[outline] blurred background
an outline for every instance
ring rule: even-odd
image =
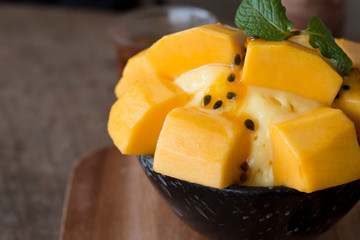
[[[158,5],[188,5],[203,8],[214,14],[220,22],[233,25],[233,18],[241,0],[104,0],[0,0],[0,240],[38,240],[59,239],[62,232],[61,224],[66,202],[66,192],[70,183],[73,169],[80,157],[101,147],[113,144],[107,134],[107,121],[109,110],[115,99],[113,90],[119,78],[117,60],[125,54],[124,50],[119,51],[109,30],[123,16],[133,10]],[[295,22],[297,27],[302,27],[315,12],[323,19],[336,35],[360,42],[360,0],[282,0],[288,9],[288,17]]]
[[[167,5],[171,4],[197,6],[208,10],[212,12],[223,22],[232,24],[234,14],[238,6],[240,1],[227,0],[223,1],[209,0],[133,0],[104,0],[100,1],[94,0],[0,0],[0,2],[11,3],[41,5],[45,5],[73,7],[93,9],[104,11],[108,10],[113,11],[125,11],[131,9],[151,6],[154,5]],[[338,32],[337,36],[343,33],[356,32],[352,35],[360,35],[360,29],[351,27],[353,24],[360,23],[360,17],[357,13],[360,8],[360,1],[356,0],[319,0],[315,1],[307,0],[283,0],[283,3],[288,9],[287,13],[291,15],[290,19],[296,22],[305,21],[314,10],[325,22],[331,22],[332,25],[343,25],[345,22],[343,32]],[[299,26],[303,26],[302,22]]]

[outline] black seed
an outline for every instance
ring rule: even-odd
[[[228,92],[226,96],[227,98],[227,99],[231,100],[235,99],[237,95],[233,92]]]
[[[233,63],[236,65],[240,65],[241,61],[241,58],[239,54],[235,54],[237,55],[234,57]]]
[[[247,162],[243,162],[240,166],[243,171],[247,171],[249,167]]]
[[[222,103],[224,103],[220,100],[219,100],[214,104],[213,109],[217,109],[222,106]]]
[[[247,181],[247,174],[246,173],[242,173],[240,176],[240,181],[245,182]]]
[[[255,126],[254,122],[250,119],[246,119],[244,123],[247,129],[248,129],[252,131],[254,131],[255,127]]]
[[[236,78],[234,74],[232,73],[228,76],[227,80],[230,82],[234,82]]]
[[[211,100],[211,95],[208,95],[204,96],[202,103],[204,107],[205,106],[209,104]]]
[[[349,90],[350,88],[350,86],[348,85],[343,85],[342,88],[344,90]]]

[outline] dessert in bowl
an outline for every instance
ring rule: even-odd
[[[108,128],[113,141],[123,154],[139,155],[140,162],[150,180],[179,217],[196,230],[212,239],[293,239],[316,236],[331,226],[359,200],[360,150],[356,130],[359,126],[360,104],[360,73],[356,56],[352,56],[354,68],[350,71],[338,66],[340,61],[331,61],[310,45],[313,39],[306,36],[294,36],[281,41],[269,41],[247,36],[242,30],[218,24],[202,26],[165,36],[149,48],[130,59],[115,90],[118,99],[111,109]],[[345,52],[355,52],[360,48],[358,44],[344,40],[337,40]]]
[[[141,166],[154,187],[178,217],[194,230],[213,240],[264,239],[311,239],[326,231],[332,226],[353,207],[360,197],[360,180],[342,185],[310,193],[305,193],[286,187],[258,187],[232,186],[222,189],[208,187],[159,174],[153,171],[153,158],[149,156],[138,156]]]

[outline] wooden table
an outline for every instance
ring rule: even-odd
[[[58,239],[66,186],[76,159],[88,152],[111,143],[106,130],[107,119],[110,106],[115,100],[113,89],[118,79],[116,68],[115,52],[111,41],[107,35],[106,30],[110,23],[116,18],[116,14],[107,12],[97,12],[47,7],[35,7],[19,5],[2,5],[0,7],[0,240],[41,240]]]
[[[126,156],[121,154],[115,146],[110,146],[98,150],[80,159],[73,172],[68,190],[61,235],[61,240],[145,240],[208,240],[191,229],[180,220],[151,185],[135,156]],[[359,240],[360,230],[358,226],[360,222],[360,200],[352,210],[325,233],[315,239],[318,240]]]
[[[97,148],[111,143],[106,128],[109,109],[115,99],[113,89],[118,79],[116,67],[116,57],[111,40],[105,31],[115,18],[116,14],[46,7],[33,7],[17,5],[0,5],[0,240],[43,240],[58,239],[66,186],[75,161],[82,155]]]

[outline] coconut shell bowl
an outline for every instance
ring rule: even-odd
[[[138,156],[141,165],[152,185],[181,220],[194,230],[212,240],[256,240],[311,239],[321,234],[330,228],[356,204],[360,197],[360,180],[334,187],[310,193],[305,193],[289,188],[281,186],[277,187],[256,187],[234,186],[223,189],[212,188],[162,175],[153,171],[153,156]]]

